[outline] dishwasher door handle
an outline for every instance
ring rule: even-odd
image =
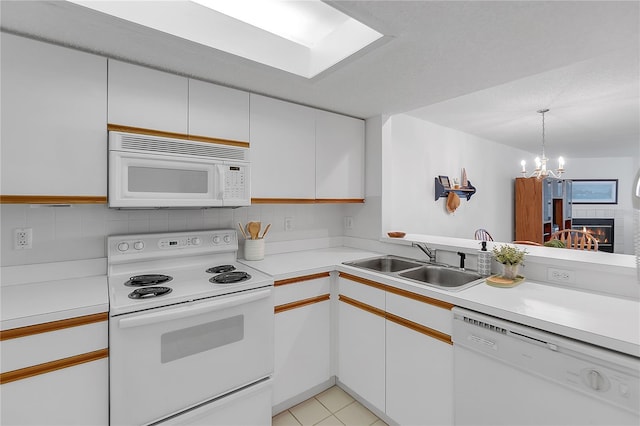
[[[497,350],[498,348],[496,342],[471,334],[468,336],[468,340],[472,342],[473,343],[482,345],[488,347],[493,350]]]

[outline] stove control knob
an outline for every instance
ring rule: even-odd
[[[142,250],[144,247],[145,246],[143,242],[142,241],[138,241],[134,243],[134,248],[137,250]]]
[[[129,248],[129,244],[126,242],[121,242],[117,245],[117,249],[121,252],[126,252]]]
[[[227,235],[223,236],[225,237],[223,238],[225,243],[229,244],[231,241],[231,236],[227,234]]]
[[[215,244],[219,244],[221,239],[219,235],[217,235],[213,237],[213,243]]]
[[[194,237],[193,239],[192,237],[191,244],[197,246],[201,244],[201,241],[199,237]]]

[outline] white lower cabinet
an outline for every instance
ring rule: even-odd
[[[330,278],[329,273],[324,273],[275,282],[275,365],[273,395],[273,406],[277,410],[289,408],[280,406],[288,402],[292,405],[298,402],[295,398],[330,380],[331,376],[331,329]]]
[[[453,346],[388,320],[386,325],[386,414],[401,425],[453,425]]]
[[[391,422],[401,425],[453,425],[453,348],[451,339],[452,305],[441,301],[347,274],[341,274],[339,281],[339,339],[338,358],[339,362],[338,379],[365,402],[387,416]]]
[[[2,384],[0,388],[2,409],[1,425],[76,425],[83,426],[108,424],[108,358],[97,360],[7,383]]]
[[[339,304],[338,313],[339,317],[338,336],[338,380],[345,385],[368,403],[384,413],[385,406],[385,329],[384,308],[385,292],[381,290],[340,277],[339,282]]]
[[[20,328],[2,331],[2,349],[0,391],[0,425],[109,425],[108,322],[107,312]]]

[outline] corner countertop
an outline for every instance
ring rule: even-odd
[[[418,284],[379,273],[349,266],[341,263],[384,254],[345,247],[331,248],[270,255],[259,261],[240,261],[248,265],[271,275],[277,280],[315,273],[335,270],[356,275],[409,291],[448,302],[455,305],[554,333],[634,356],[640,357],[640,301],[559,287],[538,282],[526,281],[513,288],[497,288],[482,283],[458,292],[443,290]]]
[[[98,259],[92,261],[58,262],[54,264],[24,265],[17,267],[2,267],[2,285],[0,289],[0,310],[1,330],[6,330],[109,311],[107,277],[103,270],[105,261]],[[88,275],[86,276],[69,276],[68,271],[74,271],[74,275]]]

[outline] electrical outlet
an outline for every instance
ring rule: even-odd
[[[19,250],[28,249],[32,249],[32,228],[15,228],[14,231],[14,249]]]
[[[284,230],[287,231],[292,231],[294,227],[294,221],[293,217],[285,217],[284,224]]]
[[[354,229],[353,228],[354,222],[353,217],[349,216],[345,216],[344,219],[344,228],[348,230]]]
[[[575,272],[572,270],[553,268],[548,268],[548,272],[547,277],[549,281],[563,283],[575,283]]]

